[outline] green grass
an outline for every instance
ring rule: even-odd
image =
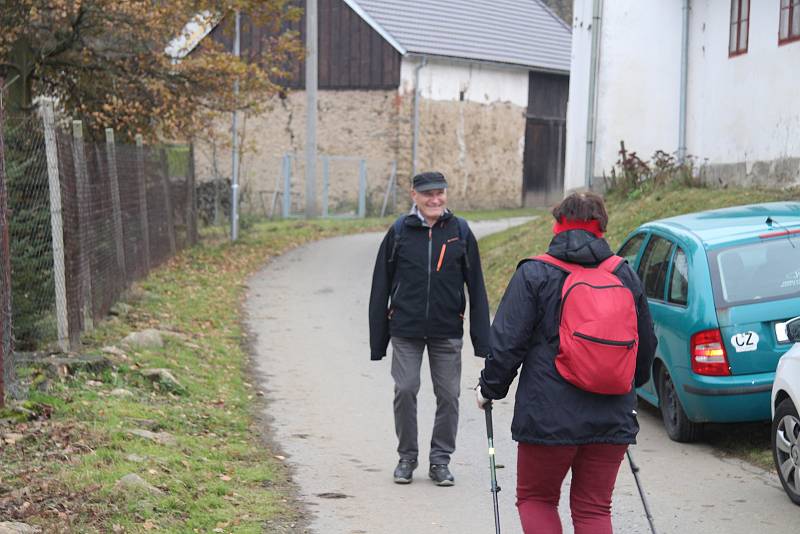
[[[228,243],[221,229],[207,231],[202,245],[182,253],[135,288],[129,300],[132,309],[124,316],[106,321],[83,339],[85,353],[97,353],[100,347],[116,344],[130,331],[153,327],[179,332],[160,349],[126,351],[127,359],[117,359],[113,370],[93,375],[80,375],[56,384],[48,394],[33,392],[30,400],[53,408],[52,419],[17,425],[12,429],[26,435],[23,440],[0,449],[0,515],[41,526],[45,532],[144,532],[157,529],[161,532],[264,532],[267,521],[295,520],[286,468],[262,442],[255,414],[259,392],[248,381],[246,336],[241,327],[241,304],[246,277],[276,255],[302,243],[329,236],[387,228],[390,218],[341,221],[289,221],[260,223],[245,231],[237,244]],[[167,367],[185,389],[175,392],[155,387],[137,372],[138,368]],[[115,483],[127,473],[135,473],[163,492],[159,495],[118,490]],[[176,446],[159,445],[128,433],[137,428],[171,433],[176,439]],[[114,388],[125,388],[134,394],[128,398],[109,395]]]
[[[546,210],[534,208],[520,208],[516,209],[482,210],[460,211],[456,211],[455,214],[471,221],[478,221],[493,220],[505,218],[524,217],[537,216],[545,213]]]
[[[607,238],[614,251],[620,246],[627,235],[642,223],[674,215],[730,206],[762,202],[800,199],[800,189],[782,190],[729,188],[725,189],[695,188],[672,186],[643,193],[639,190],[634,198],[611,195],[605,200],[609,218]],[[519,227],[485,237],[480,241],[482,261],[490,303],[493,310],[498,306],[506,286],[520,259],[545,252],[552,237],[553,217],[548,215]],[[766,468],[771,468],[772,464],[768,424],[758,424],[749,425],[709,425],[705,440],[716,448],[720,454],[736,456]]]

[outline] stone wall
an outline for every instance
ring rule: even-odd
[[[457,210],[472,208],[518,207],[521,203],[522,158],[524,143],[524,108],[508,103],[481,104],[473,102],[423,100],[420,104],[420,128],[418,170],[439,170],[446,175],[450,184],[451,206]],[[360,157],[367,161],[367,211],[372,214],[379,212],[393,163],[397,163],[397,211],[407,209],[410,184],[413,125],[413,93],[393,91],[320,91],[317,135],[319,155]],[[261,114],[242,117],[240,131],[244,147],[240,180],[243,211],[263,215],[271,212],[274,190],[282,190],[282,156],[291,152],[293,212],[303,211],[305,204],[305,92],[299,91],[282,98],[273,97]],[[356,211],[359,185],[358,161],[333,158],[330,163],[329,205],[331,213],[348,214]],[[227,178],[231,176],[230,137],[230,118],[223,117],[216,131],[216,175]],[[211,142],[196,143],[196,171],[199,182],[211,180],[214,175],[214,149]],[[317,165],[316,189],[318,210],[321,209],[323,164],[320,159]],[[276,212],[281,213],[279,198]]]
[[[331,213],[349,213],[355,211],[358,199],[359,177],[359,158],[366,159],[368,183],[368,211],[379,210],[388,181],[392,163],[397,158],[399,113],[402,106],[395,91],[320,91],[318,102],[319,109],[317,131],[318,153],[335,157],[330,162],[329,204]],[[243,210],[260,214],[270,211],[272,194],[275,189],[282,190],[282,157],[291,153],[293,211],[303,211],[305,204],[305,162],[306,92],[294,92],[283,98],[275,97],[270,100],[261,114],[244,116],[240,130],[244,146],[240,174]],[[223,141],[216,149],[218,175],[228,178],[231,174],[230,135],[230,119],[224,116],[217,129],[217,138]],[[206,141],[196,145],[196,170],[199,182],[213,179],[213,146]],[[321,158],[317,164],[316,194],[318,211],[321,207],[323,184],[323,166]],[[337,156],[348,156],[354,159],[342,160]]]
[[[449,184],[449,201],[453,209],[520,207],[522,198],[522,171],[525,123],[524,108],[505,102],[482,104],[471,102],[422,100],[420,107],[420,128],[418,170],[439,170],[447,177]]]

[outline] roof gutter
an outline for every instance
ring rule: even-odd
[[[457,63],[463,63],[483,65],[496,68],[503,68],[514,69],[529,72],[535,72],[566,75],[570,74],[569,68],[565,69],[551,68],[507,62],[484,59],[453,56],[423,52],[408,51],[405,57],[410,59],[415,58],[427,58],[433,60],[438,60],[449,61]]]
[[[681,56],[680,100],[677,160],[679,165],[684,164],[687,156],[687,137],[686,133],[687,115],[688,72],[689,25],[690,19],[690,0],[683,0],[682,33]]]
[[[597,82],[599,67],[599,59],[601,38],[601,28],[603,4],[603,0],[594,0],[593,10],[592,27],[591,61],[590,66],[589,81],[587,123],[586,138],[585,185],[587,189],[591,190],[594,171],[595,154],[596,146],[595,140],[596,132],[596,122]]]

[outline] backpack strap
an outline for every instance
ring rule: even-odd
[[[621,256],[613,255],[608,258],[598,265],[598,268],[602,269],[612,274],[613,274],[622,262],[626,261]]]
[[[533,256],[527,259],[531,260],[538,261],[552,265],[568,273],[571,273],[577,269],[581,269],[580,265],[568,263],[548,254],[541,254],[543,255]]]
[[[392,227],[393,229],[393,247],[388,262],[394,262],[397,250],[399,246],[400,238],[402,235],[405,224],[404,223],[407,215],[402,215],[397,218]]]
[[[459,239],[466,240],[467,236],[469,233],[469,229],[468,224],[466,220],[459,217],[453,217],[457,220],[458,227]]]

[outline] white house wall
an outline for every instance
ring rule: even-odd
[[[616,163],[621,140],[625,142],[626,148],[647,159],[657,150],[674,151],[677,147],[679,98],[681,17],[680,2],[664,2],[652,0],[604,0],[601,29],[600,66],[597,81],[596,130],[593,181],[598,182]],[[586,135],[591,51],[592,0],[574,0],[572,63],[568,117],[565,189],[569,190],[585,186]]]
[[[728,58],[730,0],[691,0],[687,110],[687,149],[701,167],[703,177],[710,182],[777,185],[800,182],[800,107],[797,100],[800,42],[778,46],[779,2],[751,0],[749,43],[747,54]],[[602,187],[602,176],[609,173],[618,158],[619,141],[646,160],[657,150],[675,152],[678,144],[682,2],[647,0],[605,0],[600,47],[594,185]],[[593,0],[575,0],[565,187],[571,189],[584,186],[592,10]]]
[[[465,101],[483,104],[508,103],[523,107],[528,105],[528,70],[514,66],[505,67],[482,63],[433,58],[428,60],[426,64],[420,71],[420,89],[422,98],[437,101],[459,101],[463,90]],[[401,94],[413,94],[416,68],[422,60],[418,57],[403,58],[401,65],[401,77],[400,90]]]
[[[689,64],[690,68],[688,108],[687,142],[689,154],[697,156],[709,182],[778,184],[797,183],[800,152],[800,70],[800,41],[778,46],[779,3],[751,0],[749,44],[747,53],[728,58],[729,18],[730,2],[723,0],[692,1]]]
[[[450,185],[451,205],[456,209],[483,207],[519,207],[522,201],[523,154],[525,139],[525,111],[528,100],[528,70],[523,68],[437,58],[431,58],[420,71],[419,139],[418,144],[417,171],[436,170],[444,173]],[[402,143],[411,146],[413,127],[412,109],[416,68],[421,60],[417,57],[402,59],[399,97],[409,108],[400,112],[412,119],[400,136]]]

